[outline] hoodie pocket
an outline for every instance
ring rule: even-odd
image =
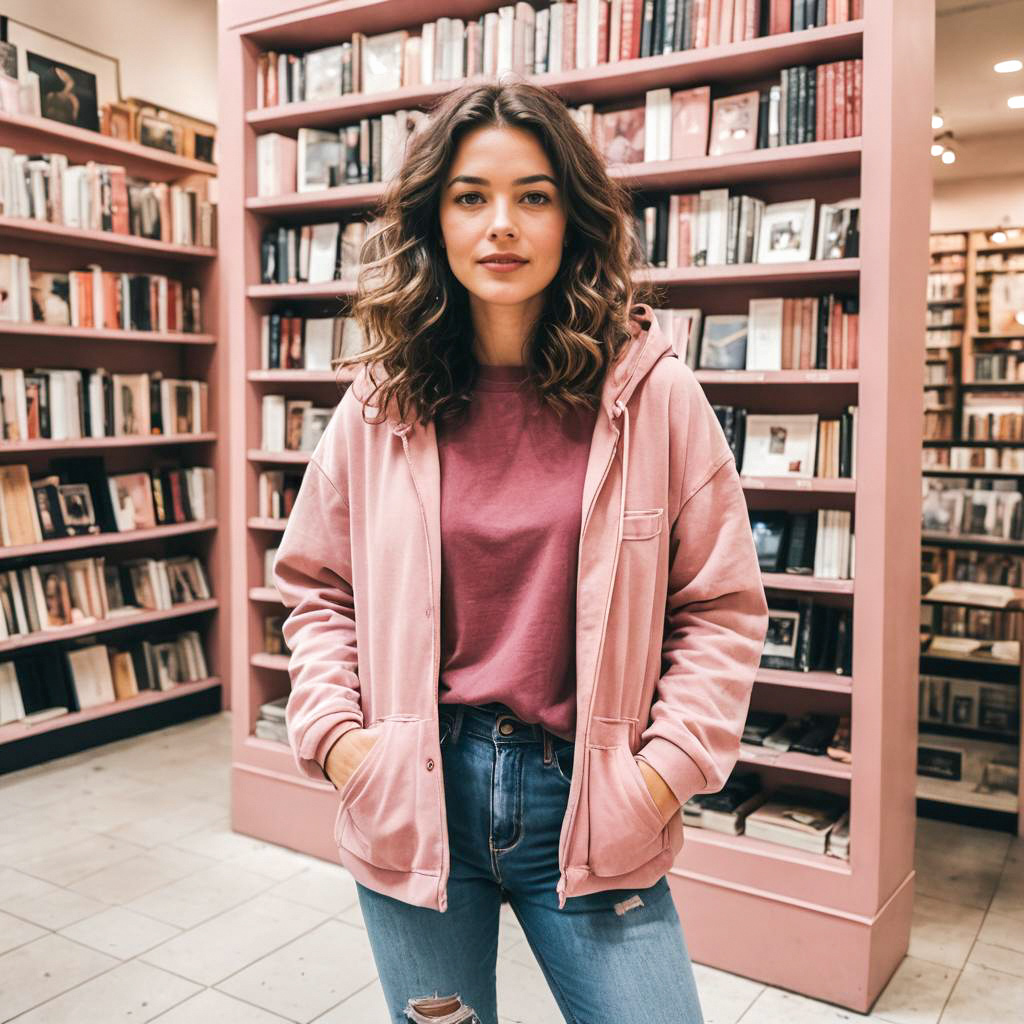
[[[595,875],[606,877],[622,875],[650,861],[664,850],[668,841],[667,827],[631,751],[629,740],[632,720],[594,716],[588,746],[589,866]]]
[[[381,719],[379,738],[347,781],[340,794],[340,806],[334,833],[337,844],[377,867],[396,871],[437,870],[441,863],[440,833],[428,826],[440,820],[438,781],[441,771],[438,729],[435,721],[400,715]]]

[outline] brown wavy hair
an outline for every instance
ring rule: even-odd
[[[361,247],[359,275],[351,311],[362,331],[366,347],[357,355],[335,361],[338,368],[365,362],[373,391],[365,398],[382,411],[395,402],[401,422],[412,408],[423,423],[435,415],[457,418],[468,406],[477,375],[477,361],[471,345],[469,295],[451,270],[441,242],[440,207],[444,184],[461,138],[477,127],[516,127],[533,133],[553,166],[567,212],[566,245],[559,270],[546,289],[544,306],[524,350],[527,376],[539,398],[557,411],[571,407],[597,408],[604,375],[630,337],[629,316],[634,304],[651,300],[652,290],[633,281],[633,270],[646,263],[633,226],[631,193],[608,175],[604,162],[556,92],[507,75],[500,83],[464,85],[443,98],[409,140],[403,164],[382,197],[380,219]]]

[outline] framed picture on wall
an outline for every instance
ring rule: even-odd
[[[7,41],[17,48],[18,78],[25,79],[30,72],[39,76],[40,114],[63,123],[99,131],[99,110],[104,104],[117,102],[121,99],[119,62],[116,58],[9,18],[7,22]]]

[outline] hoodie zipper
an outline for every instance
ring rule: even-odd
[[[421,511],[426,543],[428,574],[432,606],[432,629],[434,717],[435,728],[432,735],[437,735],[438,717],[437,713],[439,680],[440,642],[439,610],[434,604],[433,567],[430,556],[430,540],[425,507],[413,470],[405,429],[400,436]],[[447,908],[447,893],[446,889],[450,866],[449,851],[447,840],[446,800],[442,780],[440,746],[436,752],[435,763],[438,770],[435,777],[439,793],[439,804],[441,812],[441,831],[442,861],[441,874],[438,884],[438,910],[443,913]]]
[[[559,899],[559,909],[563,909],[566,901],[566,875],[567,865],[564,861],[568,836],[571,836],[579,803],[579,791],[582,783],[577,784],[577,780],[582,778],[582,771],[573,771],[573,781],[576,799],[568,810],[569,821],[559,845],[559,862],[560,876],[556,889]],[[593,682],[588,703],[587,718],[584,724],[584,738],[583,742],[585,746],[593,709],[594,697],[600,672],[601,660],[606,633],[610,600],[613,589],[619,552],[617,547],[604,609]],[[592,512],[615,458],[618,449],[621,432],[615,424],[616,435],[610,456],[586,514],[582,532],[584,535]],[[578,607],[581,559],[577,567],[576,599],[577,603],[577,623],[579,620],[579,611]],[[573,795],[571,786],[570,799]]]

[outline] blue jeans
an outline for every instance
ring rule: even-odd
[[[558,845],[572,775],[573,744],[536,725],[522,722],[504,704],[477,705],[440,704],[439,716],[450,853],[447,909],[444,913],[402,902],[356,882],[362,912],[389,1013],[393,1024],[497,1024],[496,971],[500,904],[509,901],[563,1016],[569,1024],[704,1024],[696,985],[681,926],[666,876],[645,890],[614,889],[568,899],[563,909],[558,909]]]

